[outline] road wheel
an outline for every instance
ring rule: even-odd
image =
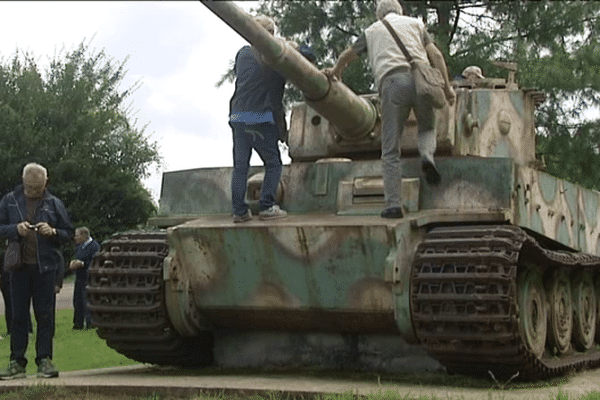
[[[597,315],[596,320],[596,327],[595,338],[596,342],[600,343],[600,318],[598,318],[598,313],[600,313],[600,275],[596,278],[595,285],[595,289],[596,307],[596,311]]]
[[[589,349],[593,346],[596,327],[596,301],[592,276],[588,271],[578,271],[573,278],[572,292],[573,296],[573,340],[575,347],[578,351],[585,351]]]
[[[546,293],[548,300],[548,347],[551,352],[558,355],[566,353],[570,349],[573,327],[573,308],[571,290],[571,283],[568,275],[566,271],[562,269],[552,271],[546,282]]]
[[[546,295],[541,275],[536,267],[526,268],[519,276],[518,285],[519,327],[521,335],[529,349],[539,358],[543,354],[545,347],[547,333],[546,302]]]

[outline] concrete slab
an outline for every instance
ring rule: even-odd
[[[600,369],[581,372],[565,380],[560,386],[544,388],[500,390],[491,388],[495,385],[490,381],[490,389],[465,389],[458,387],[433,387],[385,382],[349,381],[338,379],[283,375],[274,373],[238,375],[196,376],[179,369],[162,368],[145,365],[138,365],[95,370],[62,372],[59,378],[51,379],[41,379],[31,376],[24,379],[9,381],[0,381],[0,393],[19,387],[41,384],[86,389],[91,392],[110,393],[132,393],[139,396],[159,392],[165,396],[197,396],[201,394],[252,395],[276,392],[299,395],[307,395],[319,393],[351,393],[359,395],[380,394],[393,394],[395,398],[418,398],[423,395],[432,398],[478,400],[483,398],[490,399],[524,399],[545,400],[554,399],[560,392],[571,398],[577,398],[594,391],[600,392]]]

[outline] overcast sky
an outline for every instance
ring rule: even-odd
[[[91,49],[104,50],[108,56],[119,62],[129,56],[126,66],[127,73],[120,89],[128,89],[138,80],[142,86],[128,99],[140,127],[147,124],[146,133],[158,144],[166,165],[144,183],[157,200],[159,195],[162,172],[210,166],[232,166],[231,132],[227,123],[229,100],[233,92],[233,84],[227,84],[217,89],[215,85],[245,41],[198,1],[166,2],[151,2],[133,1],[121,2],[71,1],[11,2],[1,1],[0,6],[0,58],[8,60],[17,49],[31,52],[44,72],[52,55],[72,50],[85,40]],[[257,7],[257,1],[236,2],[245,10]],[[252,164],[261,163],[257,157],[253,157]]]

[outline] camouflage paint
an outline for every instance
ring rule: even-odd
[[[443,181],[435,187],[422,180],[421,164],[416,152],[416,118],[409,118],[402,141],[403,178],[420,180],[410,188],[411,213],[401,220],[385,220],[372,213],[384,204],[374,181],[381,176],[380,149],[379,102],[376,96],[356,96],[341,84],[329,82],[317,69],[282,42],[260,32],[252,21],[229,2],[203,2],[261,50],[274,68],[284,71],[311,101],[293,107],[289,141],[292,164],[283,168],[280,205],[289,212],[288,218],[274,221],[255,220],[235,225],[230,218],[230,168],[197,169],[164,174],[160,208],[166,219],[175,215],[194,215],[196,219],[168,228],[169,254],[165,261],[166,302],[172,324],[183,336],[193,336],[203,329],[226,330],[302,332],[328,332],[401,336],[408,342],[415,342],[409,304],[411,266],[416,247],[430,227],[442,224],[509,223],[525,227],[567,247],[599,250],[598,194],[557,179],[537,169],[533,109],[539,92],[520,90],[497,79],[485,79],[475,86],[457,88],[457,105],[436,111],[438,154],[436,160]],[[250,169],[256,185],[261,168]],[[256,207],[254,189],[249,192],[251,207]],[[358,207],[368,201],[369,207]]]
[[[422,182],[419,159],[403,159],[407,185],[413,185],[413,212],[403,220],[386,220],[356,207],[350,216],[347,210],[339,210],[340,196],[347,196],[345,203],[356,203],[355,193],[363,191],[379,200],[366,205],[378,212],[383,208],[383,189],[368,180],[381,175],[380,161],[362,161],[332,160],[316,163],[295,163],[285,167],[283,175],[284,189],[282,206],[291,213],[286,219],[270,222],[255,220],[242,224],[234,224],[228,214],[197,215],[196,219],[168,229],[170,252],[165,265],[165,279],[168,283],[167,302],[173,322],[182,335],[193,335],[206,327],[278,329],[328,331],[336,329],[365,332],[401,334],[407,341],[414,341],[408,305],[410,266],[414,250],[431,221],[505,221],[507,216],[501,212],[510,208],[514,165],[509,159],[455,158],[440,158],[438,162],[444,182],[434,187]],[[230,175],[231,168],[187,171],[188,179],[179,174],[165,174],[165,182],[199,188],[189,180],[198,179],[203,184],[209,175],[218,178]],[[212,181],[210,185],[227,194],[229,181]],[[341,193],[339,186],[345,181],[355,190]],[[204,203],[208,210],[219,205]],[[459,208],[472,212],[456,213]]]
[[[239,227],[214,216],[207,216],[170,229],[169,236],[172,246],[168,269],[171,292],[177,293],[172,299],[185,295],[178,282],[189,282],[196,308],[211,327],[243,328],[252,315],[266,329],[282,328],[281,318],[275,318],[283,309],[287,311],[286,322],[295,329],[333,329],[328,323],[351,323],[345,328],[364,331],[385,332],[396,329],[394,325],[391,283],[385,281],[386,260],[392,246],[390,228],[373,218],[349,217],[341,220],[326,214],[308,221],[301,216],[292,216],[284,220],[266,224],[259,221],[251,221]],[[376,323],[368,315],[374,313],[383,318],[383,322]],[[312,315],[312,310],[321,310],[318,316]],[[244,248],[243,255],[238,250]]]
[[[412,198],[409,192],[407,198],[418,202],[418,209],[495,208],[508,208],[512,187],[513,164],[510,159],[496,158],[485,159],[469,157],[462,158],[438,157],[437,161],[444,181],[436,187],[423,182],[420,160],[415,158],[402,158],[403,175],[405,180],[417,179],[420,184],[411,189],[419,192]],[[306,162],[284,165],[281,181],[282,203],[292,213],[324,212],[339,213],[340,182],[346,182],[353,187],[361,178],[381,178],[381,162],[377,160],[353,161],[346,159],[326,159],[319,162]],[[160,215],[207,215],[231,213],[231,192],[230,183],[232,167],[206,168],[163,173],[163,195],[160,200]],[[383,189],[381,185],[380,192],[373,194],[373,208],[380,209],[383,205]],[[263,167],[251,167],[248,180],[263,173]],[[257,207],[255,200],[249,190],[248,197],[251,207]],[[349,202],[356,203],[358,199],[350,197]]]
[[[597,245],[598,241],[599,223],[597,218],[600,201],[598,192],[582,188],[569,182],[558,179],[546,173],[528,167],[518,166],[517,171],[518,187],[515,197],[516,216],[513,223],[530,229],[573,249],[598,254]]]
[[[525,93],[519,90],[505,89],[498,89],[494,90],[479,88],[472,89],[458,88],[457,93],[456,113],[454,118],[456,122],[455,145],[453,149],[453,154],[485,157],[500,157],[514,159],[518,164],[525,165],[535,161],[535,145],[533,119],[521,117],[526,113],[523,109],[523,105],[532,103],[530,99],[536,92]]]
[[[295,162],[304,161],[314,161],[321,158],[342,157],[354,157],[359,156],[363,158],[367,155],[371,158],[379,158],[381,146],[381,125],[378,117],[372,128],[359,137],[346,137],[329,120],[325,118],[306,103],[297,103],[292,108],[290,127],[291,134],[289,138],[290,156]],[[454,107],[446,107],[435,111],[437,140],[438,151],[444,153],[450,152],[454,145],[454,125],[450,123]],[[417,154],[417,121],[415,115],[411,112],[400,141],[400,147],[403,154]],[[375,95],[364,95],[360,97],[373,104],[377,113],[382,113],[379,98]]]
[[[597,249],[598,237],[597,223],[598,209],[600,205],[599,193],[591,190],[580,188],[578,201],[580,213],[579,226],[579,243],[582,251],[598,254],[599,249]]]

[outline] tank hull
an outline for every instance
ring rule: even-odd
[[[449,370],[468,374],[536,379],[563,374],[572,369],[600,366],[598,311],[600,307],[600,194],[545,174],[535,155],[534,109],[544,98],[539,92],[519,88],[513,79],[483,79],[477,82],[457,82],[457,104],[436,111],[437,165],[442,177],[438,185],[427,184],[421,171],[415,118],[408,118],[402,139],[402,196],[406,212],[403,219],[380,218],[385,205],[379,148],[381,143],[380,111],[378,96],[356,96],[338,82],[331,81],[287,45],[262,29],[245,13],[225,1],[203,3],[254,45],[272,67],[281,71],[305,93],[307,104],[294,106],[288,139],[293,163],[284,167],[276,200],[290,215],[282,220],[233,223],[231,216],[230,168],[210,168],[164,173],[160,205],[161,215],[152,221],[155,227],[167,229],[149,240],[146,233],[123,234],[106,242],[91,268],[88,292],[93,322],[111,347],[138,361],[163,364],[177,354],[174,364],[202,366],[214,360],[220,366],[243,352],[242,366],[317,364],[325,366],[382,369],[412,362],[422,348]],[[253,214],[257,215],[263,168],[252,167],[248,182],[247,199]],[[425,362],[426,368],[438,368],[440,364]]]
[[[161,208],[171,214],[153,221],[158,225],[179,222],[166,230],[159,268],[162,318],[178,340],[188,338],[183,353],[193,343],[212,343],[216,334],[217,364],[233,365],[228,345],[257,349],[252,343],[264,343],[263,350],[276,360],[293,364],[303,350],[307,354],[304,361],[330,365],[347,357],[359,359],[395,337],[400,348],[392,357],[395,361],[416,353],[428,368],[436,368],[434,363],[409,344],[422,344],[447,367],[460,371],[465,356],[476,350],[447,344],[431,339],[431,330],[453,332],[445,318],[467,329],[483,329],[483,335],[490,333],[477,324],[459,323],[453,307],[449,317],[440,304],[455,304],[446,296],[441,298],[415,291],[416,285],[436,287],[445,279],[459,279],[452,287],[475,277],[417,273],[423,267],[422,258],[435,226],[468,227],[478,226],[513,227],[533,242],[539,243],[554,256],[536,266],[541,275],[561,267],[573,275],[587,269],[595,280],[599,265],[593,255],[599,247],[597,217],[600,195],[505,158],[442,157],[437,160],[442,176],[441,185],[429,186],[422,180],[418,160],[403,159],[405,203],[410,212],[401,220],[385,220],[377,214],[384,204],[379,161],[330,160],[316,163],[295,163],[284,168],[279,198],[290,214],[286,219],[271,221],[252,220],[243,224],[234,224],[229,213],[229,168],[198,169],[164,174],[163,181],[171,194],[184,186],[189,197],[161,197]],[[114,320],[107,321],[106,304],[121,296],[105,288],[108,269],[120,256],[118,244],[113,242],[90,273],[90,301],[95,322],[109,343],[138,360],[143,350],[133,352],[119,340]],[[521,334],[518,294],[523,290],[516,277],[536,262],[534,257],[527,266],[518,260],[526,259],[530,250],[518,248],[507,268],[513,268],[504,300],[511,311],[507,331],[519,354],[528,348],[527,338]],[[527,356],[531,362],[523,377],[543,377],[559,374],[574,366],[593,366],[599,357],[590,351],[558,366],[545,366],[544,356]],[[524,360],[496,357],[497,362],[481,361],[479,372],[490,369],[501,375],[516,372],[507,365],[522,364]],[[456,256],[443,251],[437,262],[447,266],[456,264]],[[476,292],[457,302],[473,303],[481,299]],[[480,287],[488,287],[490,277],[476,274]],[[327,361],[318,355],[327,353],[328,345],[330,354],[347,355]],[[582,260],[563,261],[564,254],[582,254]],[[488,267],[496,262],[479,255],[475,258]],[[122,321],[125,310],[117,308],[115,319]],[[380,360],[366,368],[391,364]],[[144,335],[132,328],[126,335]],[[459,256],[460,263],[467,263],[468,257]],[[250,355],[245,365],[255,365]],[[427,251],[439,252],[439,244]],[[205,359],[213,359],[212,347]],[[251,206],[256,207],[255,200],[249,195]]]

